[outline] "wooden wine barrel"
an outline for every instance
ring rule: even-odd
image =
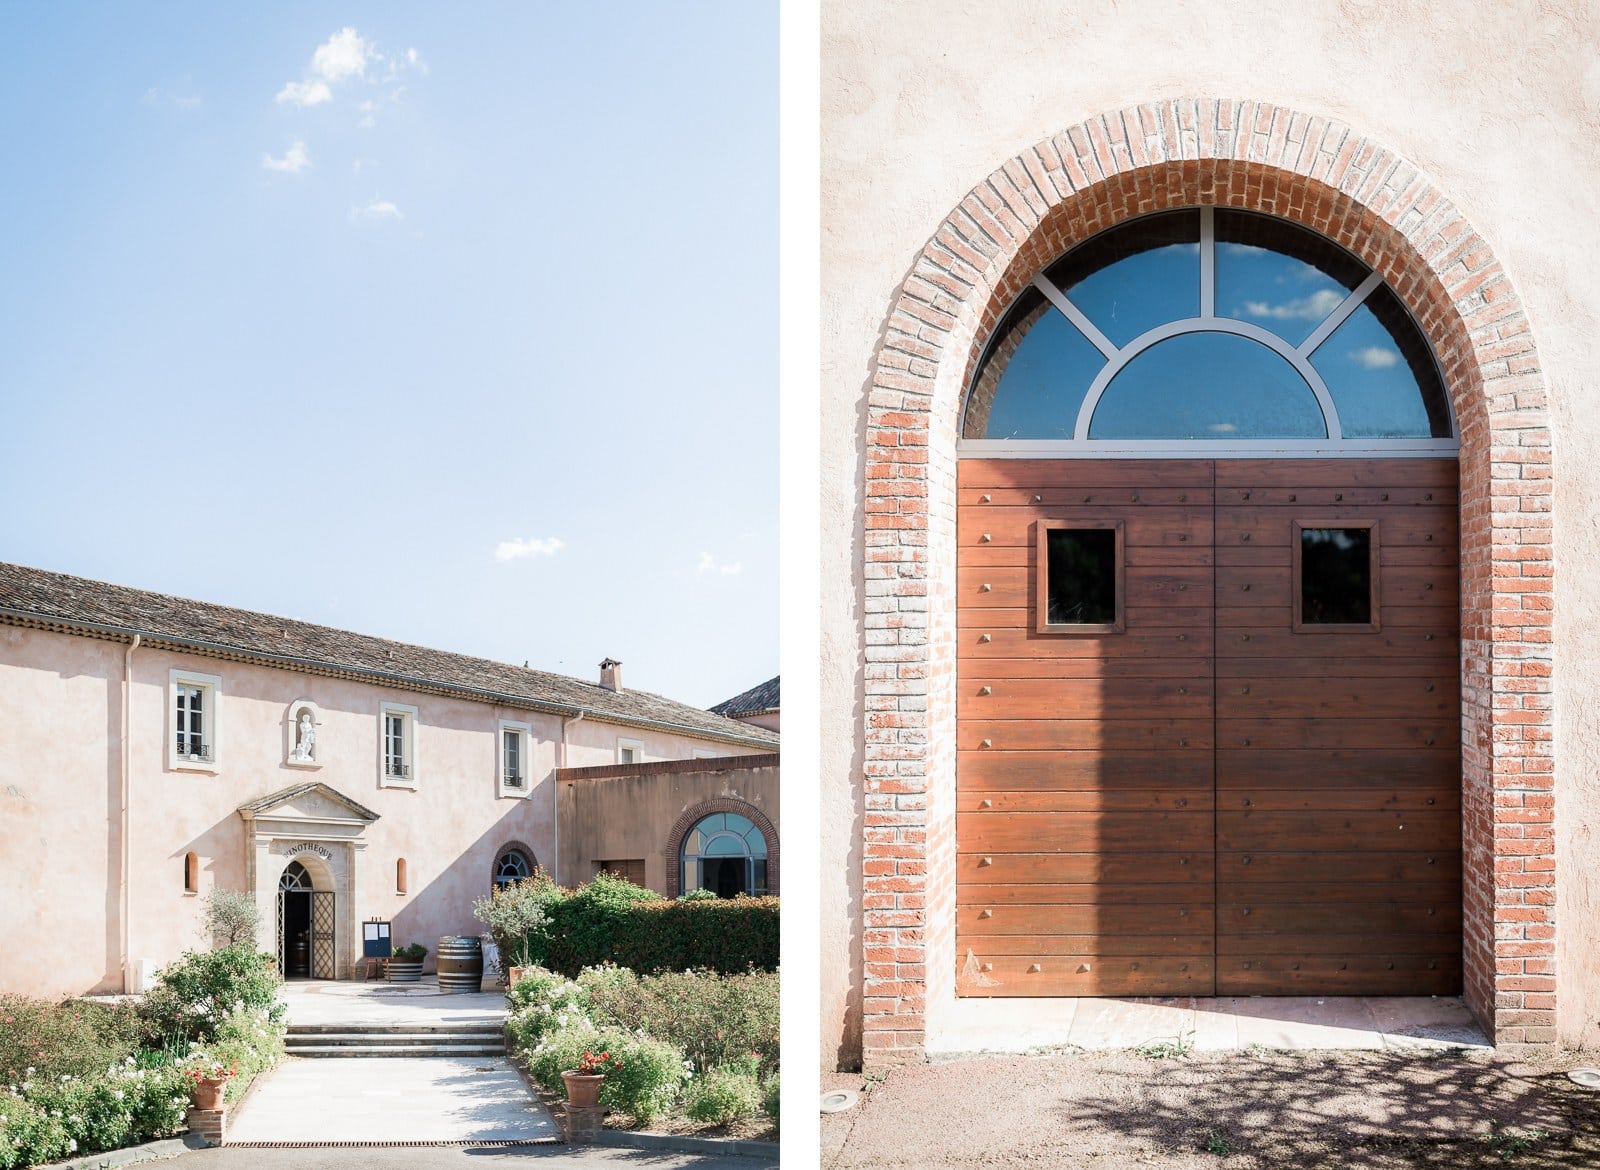
[[[480,992],[483,972],[482,940],[475,936],[444,936],[439,941],[437,956],[438,985],[441,993]]]

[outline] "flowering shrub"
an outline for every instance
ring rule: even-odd
[[[170,1135],[182,1128],[190,1096],[186,1081],[177,1069],[150,1070],[139,1068],[130,1056],[121,1064],[86,1077],[29,1078],[0,1092],[0,1170],[54,1160],[73,1153],[94,1153]]]
[[[30,1067],[39,1078],[56,1078],[62,1075],[79,1076],[118,1063],[136,1050],[140,1032],[139,1018],[131,1005],[114,1006],[71,999],[56,1003],[0,994],[0,1087],[21,1080]]]
[[[721,975],[708,971],[683,971],[643,977],[626,968],[604,967],[585,970],[577,981],[587,996],[588,1013],[598,1025],[644,1032],[682,1047],[698,1072],[742,1060],[752,1052],[758,1053],[764,1070],[775,1070],[779,1052],[779,974],[754,971],[743,975]]]
[[[549,1092],[560,1093],[565,1088],[560,1073],[577,1068],[586,1053],[601,1049],[613,1060],[600,1096],[601,1105],[631,1114],[639,1124],[649,1124],[671,1107],[688,1072],[682,1050],[665,1042],[616,1029],[598,1030],[586,1022],[553,1031],[535,1046],[521,1053],[534,1079]]]
[[[272,1021],[280,1019],[286,1007],[275,1000],[280,981],[272,957],[240,945],[206,953],[186,952],[183,958],[161,970],[157,986],[146,994],[140,1008],[150,1038],[158,1045],[174,1040],[207,1041],[215,1038],[222,1022],[237,1011],[259,1012]]]
[[[210,1044],[194,1046],[181,1063],[185,1068],[232,1069],[225,1090],[225,1101],[231,1103],[241,1098],[257,1075],[275,1065],[284,1053],[283,1038],[287,1025],[270,1020],[258,1013],[247,1010],[231,1014],[218,1026],[216,1037]],[[203,1075],[215,1075],[207,1070]]]
[[[779,1125],[780,1113],[780,1078],[778,1073],[774,1072],[768,1080],[763,1091],[762,1102],[762,1111],[772,1122],[776,1131]]]
[[[510,1050],[519,1051],[537,1046],[547,1035],[561,1028],[589,1023],[587,991],[577,983],[549,972],[536,972],[525,977],[506,993],[510,1011],[506,1025]]]
[[[0,1170],[8,1170],[60,1159],[72,1152],[64,1125],[59,1118],[52,1118],[48,1113],[9,1093],[0,1092]]]
[[[751,1054],[747,1059],[719,1066],[691,1082],[686,1093],[685,1112],[690,1119],[715,1124],[724,1124],[754,1116],[761,1111],[763,1102],[759,1074],[760,1061],[759,1054]]]

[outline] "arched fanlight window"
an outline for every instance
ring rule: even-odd
[[[1431,348],[1402,302],[1362,261],[1312,231],[1279,219],[1227,209],[1195,208],[1144,216],[1090,238],[1039,274],[1005,314],[977,368],[965,408],[963,450],[979,455],[1019,447],[1055,454],[1147,453],[1172,446],[1266,452],[1348,450],[1451,454],[1458,449],[1447,393]]]
[[[313,890],[313,884],[309,874],[300,862],[291,862],[286,868],[280,880],[279,889],[288,892],[309,892]]]
[[[497,856],[493,877],[493,885],[498,888],[533,876],[533,865],[528,854],[519,848],[513,847],[504,850]]]
[[[760,829],[749,819],[736,813],[715,813],[701,819],[686,833],[680,852],[682,892],[707,888],[725,899],[744,894],[760,896],[767,892],[767,869],[768,847]]]

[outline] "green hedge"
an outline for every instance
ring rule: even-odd
[[[779,901],[778,897],[666,901],[657,894],[604,872],[589,883],[545,904],[548,920],[532,948],[548,968],[574,978],[585,968],[610,962],[644,974],[706,968],[723,973],[742,973],[749,969],[776,971],[779,961]]]
[[[779,898],[740,898],[731,900],[648,903],[634,907],[625,918],[623,927],[612,941],[612,954],[587,960],[591,964],[606,958],[641,974],[692,969],[709,969],[724,974],[739,974],[751,969],[775,972],[779,964]]]

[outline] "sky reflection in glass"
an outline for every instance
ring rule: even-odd
[[[1255,341],[1231,334],[1205,332],[1180,335],[1160,342],[1136,356],[1113,378],[1091,420],[1090,439],[1213,440],[1327,437],[1322,413],[1307,383],[1285,359]]]
[[[1311,355],[1311,363],[1323,379],[1339,413],[1342,430],[1347,437],[1390,438],[1431,436],[1429,418],[1416,380],[1393,338],[1365,303]]]
[[[1071,301],[1119,348],[1150,329],[1176,319],[1195,316],[1199,311],[1199,243],[1179,243],[1162,246],[1123,258],[1063,290]]]
[[[1298,259],[1251,245],[1218,242],[1216,246],[1216,314],[1260,325],[1297,347],[1352,291],[1318,269]]]
[[[1268,346],[1235,330],[1264,330],[1297,349],[1372,275],[1366,265],[1331,241],[1287,221],[1219,208],[1213,214],[1213,318],[1201,319],[1201,212],[1196,208],[1144,217],[1095,236],[1050,265],[1042,276],[1082,313],[1120,352],[1109,359],[1035,287],[1024,290],[998,329],[972,386],[964,429],[965,438],[1074,440],[1076,420],[1088,389],[1109,365],[1116,371],[1090,428],[1089,439],[1219,440],[1324,438],[1328,428],[1309,384],[1325,383],[1347,440],[1450,438],[1453,434],[1448,398],[1428,343],[1394,292],[1375,280],[1364,301],[1310,356],[1306,376]],[[1189,332],[1166,337],[1140,352],[1130,344],[1153,329],[1180,322]]]
[[[979,384],[997,371],[1001,380],[986,421],[975,416],[981,407],[975,400],[968,423],[967,437],[1072,439],[1077,416],[1086,392],[1107,359],[1064,316],[1035,292],[1031,298],[1002,330],[988,361],[1000,367],[980,375]],[[1025,333],[1008,360],[1003,357],[1013,330]]]

